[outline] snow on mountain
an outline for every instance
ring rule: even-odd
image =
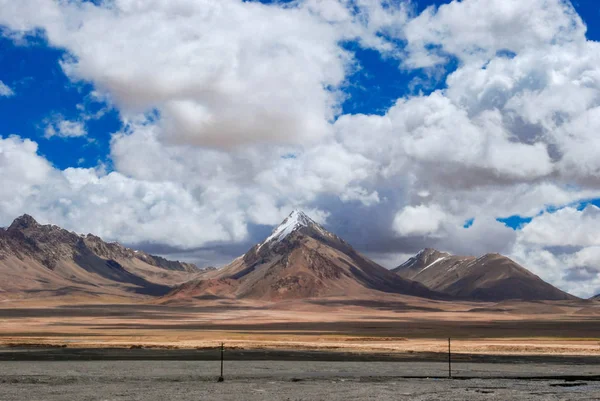
[[[294,210],[278,227],[273,230],[272,234],[268,237],[258,246],[258,250],[262,248],[262,246],[268,243],[272,244],[281,241],[294,232],[304,227],[313,229],[323,236],[333,236],[321,226],[300,210]]]
[[[432,290],[456,297],[467,298],[486,301],[499,301],[509,299],[540,300],[567,300],[575,298],[545,282],[523,267],[508,258],[498,254],[489,254],[479,257],[450,255],[433,249],[425,249],[394,270],[398,274],[403,278],[419,282]]]
[[[410,258],[404,263],[394,270],[405,269],[413,270],[417,273],[422,271],[442,259],[450,256],[450,254],[444,252],[440,252],[434,249],[430,248],[425,248],[420,251],[414,256]]]
[[[440,262],[447,258],[448,257],[440,257],[433,262],[424,267],[421,271],[422,272],[432,266],[439,262]]]
[[[295,210],[261,243],[253,247],[245,254],[220,270],[207,274],[175,291],[171,294],[180,299],[188,297],[220,297],[251,298],[273,301],[288,299],[301,299],[323,297],[379,297],[387,293],[429,297],[439,296],[418,283],[404,279],[360,254],[342,239],[326,230],[301,211]]]

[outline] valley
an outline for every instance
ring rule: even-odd
[[[596,308],[569,301],[534,303],[510,302],[491,304],[430,301],[414,297],[390,297],[374,300],[320,299],[277,303],[250,301],[202,301],[193,305],[155,304],[71,304],[31,302],[3,302],[0,306],[0,346],[14,348],[66,347],[70,349],[89,348],[143,348],[151,350],[212,348],[224,341],[229,348],[244,350],[310,350],[314,351],[405,355],[422,358],[446,354],[448,336],[453,338],[453,351],[458,354],[578,356],[600,356],[598,334],[600,326]]]

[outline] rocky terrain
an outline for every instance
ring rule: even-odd
[[[9,298],[22,297],[80,295],[90,297],[101,295],[159,295],[168,292],[172,286],[195,277],[202,272],[195,265],[167,260],[163,258],[127,248],[117,243],[108,243],[93,234],[80,235],[53,225],[41,225],[31,216],[25,215],[18,218],[6,229],[0,229],[0,272],[3,278],[0,282],[0,297]]]
[[[185,284],[169,295],[175,298],[184,298],[229,297],[258,299],[272,301],[320,297],[344,296],[349,298],[358,296],[367,297],[383,293],[401,294],[435,298],[439,295],[419,283],[400,277],[355,251],[346,241],[329,232],[300,211],[294,211],[266,240],[250,249],[247,253],[221,269],[204,275],[198,280]]]
[[[425,249],[392,271],[403,278],[418,281],[432,290],[443,293],[456,298],[486,301],[497,301],[514,299],[527,300],[571,300],[576,298],[545,282],[540,278],[508,258],[498,254],[488,254],[478,258],[470,256],[457,256],[431,249]]]

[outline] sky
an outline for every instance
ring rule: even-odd
[[[7,226],[15,217],[28,212],[38,220],[204,266],[225,264],[263,239],[294,209],[300,209],[386,267],[393,268],[424,247],[468,255],[504,253],[557,287],[586,298],[600,292],[600,43],[600,5],[594,0],[465,0],[461,1],[345,0],[244,1],[238,0],[19,0],[0,0],[0,226]]]

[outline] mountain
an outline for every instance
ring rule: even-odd
[[[595,296],[594,295],[591,299],[590,297],[590,300],[599,301],[600,301],[600,294],[599,294]]]
[[[223,297],[252,298],[272,301],[288,299],[341,296],[347,297],[370,296],[385,293],[402,294],[420,296],[435,296],[436,294],[418,283],[402,278],[360,254],[342,239],[326,230],[301,211],[294,211],[262,242],[256,245],[245,254],[220,270],[206,274],[199,279],[183,285],[169,295],[175,298],[202,298]]]
[[[498,301],[510,299],[535,300],[568,300],[577,298],[560,290],[544,281],[510,259],[498,254],[488,254],[481,257],[457,256],[431,249],[424,249],[416,255],[397,268],[392,270],[401,277],[419,282],[431,289],[455,297],[486,301]]]
[[[15,220],[7,229],[0,229],[0,295],[4,298],[45,296],[46,295],[82,295],[86,296],[109,295],[125,296],[138,294],[143,295],[161,295],[171,290],[171,287],[195,277],[202,272],[195,265],[167,260],[163,258],[127,248],[117,243],[107,243],[98,237],[91,234],[85,236],[70,232],[54,225],[40,225],[32,216],[24,215]]]

